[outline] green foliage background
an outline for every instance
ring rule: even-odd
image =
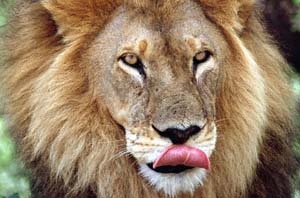
[[[0,194],[0,198],[3,198],[1,196],[10,197],[10,198],[17,197],[16,192],[20,198],[30,198],[30,190],[28,178],[26,176],[22,163],[16,159],[15,152],[15,148],[13,143],[10,138],[5,129],[4,122],[2,118],[0,118]]]
[[[4,124],[4,119],[0,117],[0,198],[30,198],[30,187],[28,173],[24,169],[24,165],[16,157],[16,153],[14,144],[9,136]],[[8,3],[5,4],[0,0],[0,32],[2,28],[6,22],[6,14],[7,8],[12,4],[14,0],[12,0]],[[293,78],[293,85],[295,92],[300,99],[300,82],[299,77],[295,75]],[[299,12],[292,16],[292,21],[300,21],[300,0],[292,0],[294,4],[299,7]],[[300,161],[300,137],[298,136],[296,141],[294,145],[294,149]],[[300,185],[300,180],[299,182],[300,175],[300,171],[299,174],[295,179],[295,186]],[[300,198],[300,192],[297,191],[295,194],[295,198]],[[293,28],[292,31],[300,31],[298,28]]]

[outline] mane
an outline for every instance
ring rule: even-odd
[[[151,8],[151,1],[143,0],[114,1],[110,0],[87,0],[69,1],[48,0],[44,1],[19,1],[12,13],[5,32],[1,39],[1,60],[0,75],[1,93],[4,100],[5,111],[10,120],[14,136],[22,152],[22,157],[26,162],[28,167],[33,167],[33,178],[44,178],[47,184],[38,180],[33,188],[36,194],[39,188],[53,189],[60,187],[70,197],[77,196],[86,197],[92,192],[101,197],[118,197],[122,195],[133,198],[143,197],[147,198],[163,196],[156,192],[138,175],[134,159],[129,156],[120,155],[125,150],[125,141],[122,128],[113,120],[104,104],[95,96],[93,84],[89,82],[88,73],[80,60],[81,52],[110,19],[114,10],[123,4],[132,9]],[[275,182],[273,188],[283,196],[291,192],[289,184],[290,176],[293,170],[291,149],[280,141],[287,142],[292,138],[293,126],[292,120],[294,108],[288,81],[288,66],[270,37],[266,32],[260,19],[260,12],[251,0],[238,1],[228,0],[217,1],[199,0],[199,4],[209,19],[218,26],[236,57],[228,57],[227,66],[222,68],[223,78],[220,95],[217,99],[217,118],[222,121],[218,127],[220,131],[216,150],[212,157],[212,161],[217,162],[212,165],[212,171],[203,187],[196,193],[204,194],[208,197],[239,197],[246,193],[257,195],[257,189],[262,193],[267,190],[258,186],[264,182],[256,177],[262,174],[266,180],[277,180],[273,176],[285,176],[288,181],[282,181],[280,187]],[[282,158],[283,154],[291,159],[282,159],[279,164],[271,164],[274,159]],[[169,0],[165,2],[166,7],[183,0],[173,1]],[[275,169],[264,169],[264,164]],[[54,193],[52,197],[62,196]],[[280,168],[287,171],[278,172]],[[105,193],[98,189],[106,189]],[[52,175],[47,175],[48,170]],[[240,161],[238,167],[236,161]]]

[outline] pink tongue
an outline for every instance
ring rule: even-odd
[[[154,163],[153,168],[156,168],[162,166],[169,166],[186,165],[184,166],[203,168],[209,170],[210,168],[210,162],[206,154],[201,150],[190,146],[184,145],[173,145],[169,147],[168,147],[158,158]]]

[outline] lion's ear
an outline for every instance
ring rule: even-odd
[[[247,25],[247,22],[249,18],[253,13],[254,8],[255,0],[199,0],[207,16],[217,23],[218,24],[227,29],[231,28],[230,29],[240,34]]]
[[[42,0],[41,2],[44,7],[51,15],[53,19],[56,23],[58,27],[58,32],[69,39],[73,38],[92,31],[95,31],[102,27],[111,15],[111,14],[116,8],[120,4],[120,0],[79,0],[75,1],[63,0]]]

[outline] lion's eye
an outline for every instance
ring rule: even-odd
[[[138,62],[139,60],[137,56],[133,54],[127,54],[122,57],[124,59],[122,59],[124,63],[128,64],[126,65],[135,66]]]
[[[146,76],[144,69],[144,65],[141,61],[137,55],[131,53],[127,53],[123,55],[118,59],[120,60],[126,65],[137,70],[141,76],[142,75],[143,77],[147,77]]]
[[[204,63],[208,61],[212,55],[211,52],[210,52],[206,50],[204,51],[202,51],[196,54],[193,59],[193,70],[195,73],[199,65]]]

